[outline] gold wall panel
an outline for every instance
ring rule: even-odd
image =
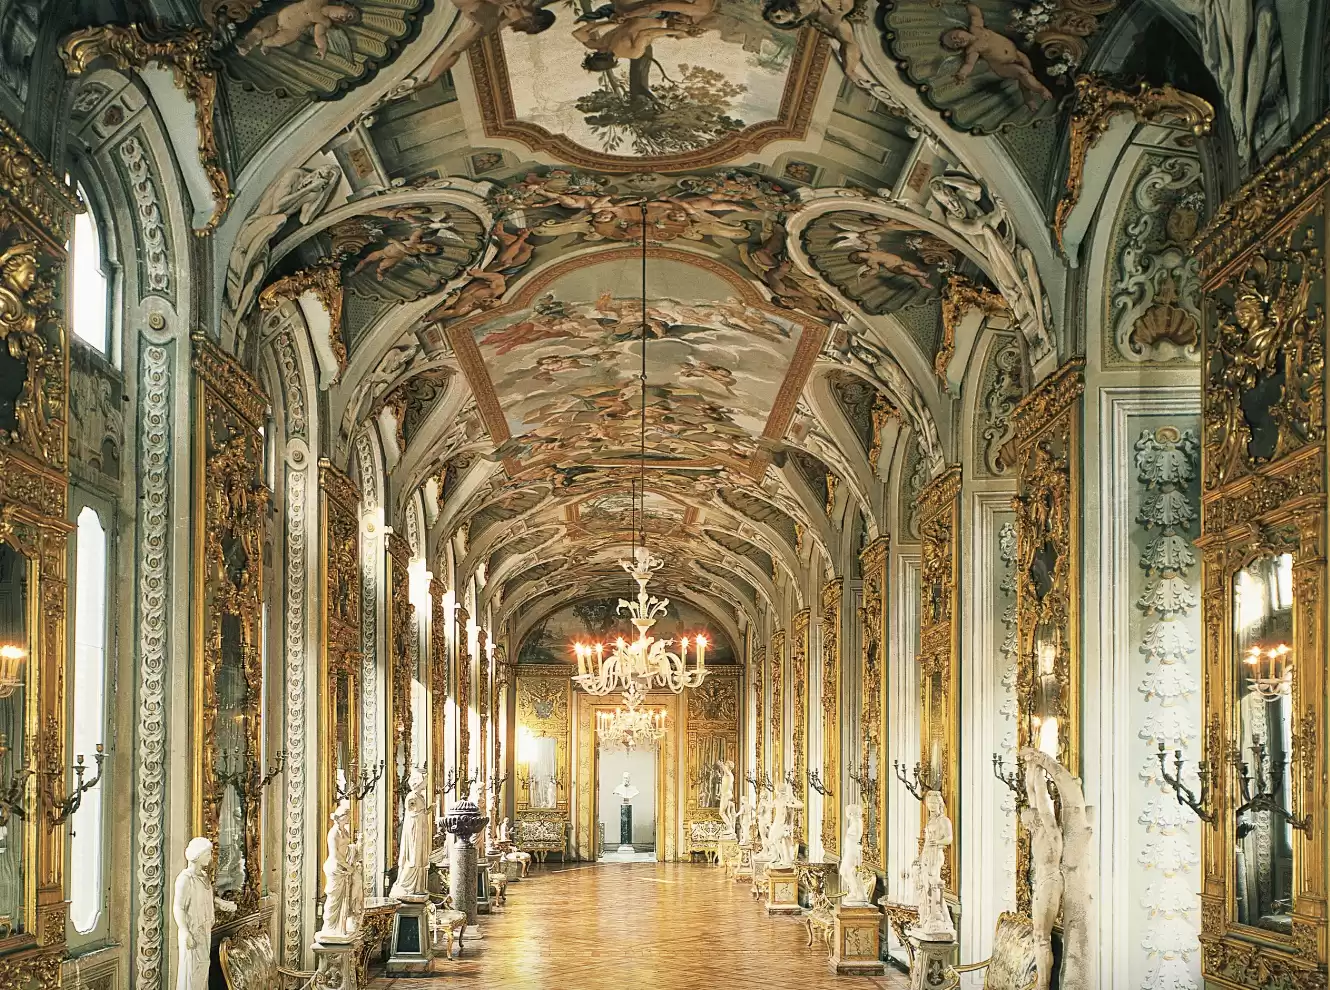
[[[736,804],[742,773],[739,757],[740,683],[737,671],[722,673],[719,668],[711,668],[710,674],[702,684],[683,693],[683,720],[679,730],[686,752],[684,775],[686,798],[684,802],[683,834],[686,845],[680,852],[682,858],[696,850],[691,840],[693,821],[720,822],[718,776],[713,773],[717,759],[732,762],[736,769]],[[698,848],[715,852],[715,842],[709,842]]]
[[[1324,368],[1330,228],[1330,116],[1225,202],[1195,244],[1204,282],[1202,498],[1201,523],[1205,736],[1198,756],[1214,768],[1208,810],[1214,817],[1202,827],[1202,969],[1208,986],[1322,990],[1327,986],[1327,843],[1326,686],[1326,468]],[[1251,761],[1248,720],[1275,707],[1288,750],[1276,757],[1273,732],[1267,733],[1271,771],[1287,778],[1288,828],[1277,828],[1280,877],[1289,867],[1288,904],[1265,916],[1243,920],[1238,900],[1251,897],[1251,878],[1240,884],[1235,859],[1267,825],[1249,811],[1243,820],[1251,838],[1238,831],[1238,807],[1244,802],[1234,758]],[[1248,668],[1238,639],[1254,627],[1238,614],[1239,572],[1287,553],[1291,571],[1285,608],[1291,633],[1291,676],[1282,697],[1257,697],[1245,689]]]
[[[354,787],[362,769],[372,772],[377,768],[360,768],[359,759],[361,696],[361,570],[359,540],[360,492],[348,476],[324,460],[320,462],[322,572],[324,576],[323,642],[324,655],[320,670],[320,708],[319,751],[325,767],[320,782],[320,833],[324,830],[336,800],[339,770],[344,772],[349,785]],[[358,801],[351,801],[353,826],[358,826],[359,812]]]
[[[571,678],[576,669],[569,665],[539,664],[517,664],[516,669],[516,737],[519,741],[513,763],[513,781],[516,819],[535,817],[543,819],[558,818],[566,833],[571,822],[570,811],[571,788],[572,694]],[[533,738],[552,738],[555,742],[556,799],[554,808],[532,808],[529,787],[523,785],[530,769],[524,758],[520,740],[524,731]]]
[[[435,796],[440,795],[446,782],[446,760],[447,702],[450,683],[446,634],[447,622],[445,603],[446,586],[435,578],[430,585],[432,616],[430,642],[430,666],[428,680],[430,691],[431,742],[430,747],[431,763],[430,770]]]
[[[239,918],[257,910],[261,893],[261,788],[263,741],[263,682],[264,526],[271,494],[264,484],[264,424],[269,403],[258,383],[234,360],[200,334],[192,338],[195,385],[193,610],[193,832],[214,842],[219,895],[237,902]],[[219,771],[236,780],[219,780]]]
[[[821,592],[822,629],[821,703],[823,715],[823,766],[821,776],[824,787],[830,792],[823,804],[821,838],[826,854],[838,857],[840,848],[841,734],[840,706],[841,662],[840,642],[844,580],[837,578],[824,585]]]
[[[871,542],[860,555],[860,569],[862,577],[862,603],[859,613],[861,628],[862,737],[864,744],[858,774],[862,781],[872,781],[872,786],[864,793],[866,825],[862,840],[862,851],[865,865],[879,872],[885,870],[887,834],[885,826],[887,789],[883,777],[884,741],[886,737],[886,681],[884,667],[887,637],[887,568],[889,540],[885,535]]]
[[[6,341],[17,393],[9,419],[0,430],[0,539],[27,561],[27,598],[24,609],[25,687],[9,697],[21,705],[21,738],[9,739],[11,771],[25,764],[33,771],[20,797],[27,812],[23,820],[10,819],[10,837],[21,836],[22,866],[9,881],[23,917],[22,935],[0,919],[0,973],[8,972],[19,985],[43,988],[58,986],[65,943],[67,908],[64,889],[65,827],[53,821],[69,775],[66,748],[67,583],[68,483],[67,441],[69,365],[64,275],[69,224],[81,206],[48,165],[4,120],[0,118],[0,338]]]
[[[479,765],[477,769],[481,786],[482,802],[482,811],[484,806],[484,797],[489,786],[488,773],[488,747],[487,749],[490,693],[490,659],[488,643],[488,633],[483,627],[477,631],[477,670],[476,703],[478,714],[478,738],[477,757]]]
[[[388,723],[385,781],[389,812],[388,850],[396,850],[403,811],[402,800],[408,789],[413,757],[412,750],[413,721],[412,686],[414,675],[412,660],[412,637],[417,635],[414,619],[415,606],[409,600],[409,563],[411,555],[408,543],[396,532],[389,532],[386,541],[389,604],[386,612],[388,628],[386,640],[389,645],[389,674],[386,684]]]
[[[456,772],[460,782],[469,777],[470,763],[470,710],[472,702],[471,671],[471,660],[468,631],[469,613],[465,608],[458,606],[455,615],[456,677],[456,701],[458,713],[457,744],[457,765]],[[464,784],[459,783],[455,798],[460,801],[466,797]]]
[[[777,630],[771,639],[770,656],[770,677],[771,685],[770,716],[771,747],[770,760],[772,781],[779,782],[785,774],[784,744],[784,664],[786,637],[785,630]]]
[[[920,651],[919,656],[921,700],[921,778],[931,787],[942,792],[949,817],[960,821],[959,792],[959,721],[960,659],[959,554],[961,469],[954,465],[925,486],[918,495],[917,510],[921,538]],[[953,842],[946,849],[942,873],[948,892],[959,898],[959,842]],[[921,829],[928,814],[921,805]]]
[[[1017,747],[1042,746],[1054,754],[1073,774],[1080,775],[1080,652],[1081,398],[1084,387],[1081,361],[1066,363],[1025,397],[1012,414],[1014,435],[1009,442],[1007,460],[1017,465],[1018,485],[1013,507],[1016,515]],[[1030,912],[1031,888],[1029,838],[1018,822],[1017,855],[1017,908],[1024,915]]]
[[[765,664],[766,654],[765,647],[757,645],[754,649],[751,665],[751,680],[755,701],[754,740],[753,744],[755,775],[757,779],[761,779],[766,770],[764,743],[766,729],[765,718]]]
[[[807,819],[808,789],[807,773],[808,733],[808,642],[810,609],[803,609],[793,616],[791,638],[791,671],[793,756],[792,763],[795,776],[795,788],[802,805],[796,813],[796,841],[806,847],[808,842]]]

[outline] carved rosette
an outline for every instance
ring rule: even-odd
[[[217,779],[220,759],[230,759],[233,771],[257,761],[263,751],[262,696],[264,677],[261,652],[265,570],[263,566],[264,529],[271,493],[264,483],[264,424],[269,401],[256,380],[201,334],[192,338],[196,390],[195,485],[202,510],[197,513],[194,602],[201,621],[194,630],[195,730],[195,833],[210,838],[218,849],[221,810],[227,786]],[[236,901],[241,915],[256,911],[261,893],[261,793],[244,786],[235,786],[236,797],[242,807],[244,876],[242,889],[218,891],[220,895]],[[225,664],[240,673],[242,698],[226,703],[229,712],[240,720],[239,742],[223,757],[218,742],[233,730],[215,723],[223,702],[218,693],[219,672]]]
[[[1294,674],[1291,693],[1287,779],[1289,812],[1310,817],[1306,830],[1289,830],[1293,876],[1291,920],[1287,934],[1239,925],[1235,913],[1235,813],[1243,796],[1225,773],[1213,791],[1217,823],[1202,829],[1202,973],[1215,984],[1325,990],[1328,980],[1326,808],[1328,804],[1326,754],[1326,447],[1324,423],[1325,293],[1330,281],[1326,222],[1330,215],[1330,125],[1328,116],[1228,200],[1193,245],[1202,266],[1204,384],[1201,503],[1203,696],[1206,719],[1205,757],[1218,764],[1237,742],[1233,588],[1237,572],[1256,557],[1291,552]]]
[[[822,647],[821,702],[823,717],[823,766],[821,776],[824,787],[831,793],[823,802],[821,840],[826,854],[838,857],[840,848],[841,733],[840,710],[841,659],[840,644],[842,606],[844,585],[843,579],[837,578],[826,583],[821,590]]]
[[[862,846],[865,866],[881,871],[886,867],[886,788],[882,773],[886,727],[885,680],[887,593],[886,572],[890,539],[884,536],[872,541],[860,554],[860,569],[862,577],[862,603],[858,616],[861,628],[861,680],[863,696],[861,722],[864,745],[859,772],[861,779],[874,781],[874,785],[862,794],[866,810]],[[873,814],[867,814],[870,801]]]
[[[795,614],[792,621],[790,650],[791,658],[791,694],[793,753],[793,765],[796,793],[800,798],[802,806],[797,812],[796,840],[806,845],[808,841],[806,812],[808,803],[807,754],[809,745],[808,728],[808,655],[810,610],[806,608]]]
[[[921,490],[917,505],[921,542],[920,691],[922,776],[932,787],[941,791],[950,816],[958,817],[959,737],[959,558],[961,467],[951,466]],[[941,872],[950,893],[959,896],[959,864],[954,844],[947,848]],[[921,824],[928,817],[921,804]]]
[[[1073,361],[1062,367],[1027,395],[1012,414],[1013,436],[1003,457],[1017,468],[1018,484],[1013,506],[1016,516],[1017,726],[1018,750],[1036,744],[1035,717],[1057,719],[1058,760],[1074,774],[1080,773],[1080,538],[1080,483],[1081,401],[1084,385],[1081,362]],[[1031,881],[1028,870],[1018,870],[1017,905],[1022,914],[1030,911]],[[1039,671],[1038,645],[1052,651],[1051,672],[1042,678]],[[1018,828],[1018,860],[1028,866],[1028,834]],[[1036,710],[1041,696],[1043,708]]]
[[[770,649],[770,728],[771,734],[770,773],[773,781],[777,781],[784,776],[784,727],[783,723],[784,705],[784,660],[786,637],[785,630],[777,630],[772,637]]]
[[[414,675],[412,659],[412,640],[417,634],[414,617],[415,608],[409,599],[409,573],[410,549],[406,541],[397,533],[389,533],[386,540],[386,549],[389,556],[388,566],[390,603],[390,672],[388,682],[388,711],[390,726],[388,759],[390,771],[387,775],[389,802],[392,813],[388,838],[388,849],[397,850],[402,811],[401,803],[408,790],[408,780],[412,766],[412,742],[413,714],[411,693]]]

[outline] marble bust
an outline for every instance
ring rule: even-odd
[[[620,796],[624,804],[629,804],[640,792],[636,786],[632,785],[629,772],[624,772],[621,784],[614,788],[613,793]]]

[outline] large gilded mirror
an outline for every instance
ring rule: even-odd
[[[1290,746],[1293,730],[1292,688],[1295,660],[1293,649],[1293,555],[1285,553],[1261,556],[1234,574],[1232,592],[1233,621],[1232,674],[1235,687],[1234,738],[1239,806],[1235,810],[1234,887],[1234,916],[1237,923],[1291,935],[1294,890],[1293,825],[1281,809],[1292,808]]]
[[[28,660],[33,650],[28,619],[33,567],[28,559],[5,543],[0,543],[0,796],[17,785],[13,796],[21,805],[16,810],[0,804],[0,939],[25,933],[29,919],[26,893],[31,879],[26,871],[29,823],[35,816],[27,814],[25,769],[34,761],[29,749],[30,704],[32,700],[31,667]]]
[[[519,743],[520,748],[519,757],[525,764],[526,768],[521,784],[526,794],[529,807],[536,809],[555,809],[558,805],[558,794],[560,782],[558,775],[557,742],[553,737],[526,735]]]
[[[324,552],[324,656],[320,671],[320,747],[325,756],[321,767],[319,832],[323,831],[333,809],[342,796],[350,797],[353,829],[359,823],[359,804],[380,781],[380,767],[359,767],[361,692],[360,686],[361,646],[361,583],[359,493],[349,477],[324,460],[321,467],[323,548]]]

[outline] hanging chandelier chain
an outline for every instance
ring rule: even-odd
[[[643,549],[646,545],[645,534],[645,453],[647,362],[648,324],[647,275],[647,229],[648,213],[647,202],[644,198],[641,207],[641,362],[639,381],[640,385],[639,463],[637,523],[639,544]]]

